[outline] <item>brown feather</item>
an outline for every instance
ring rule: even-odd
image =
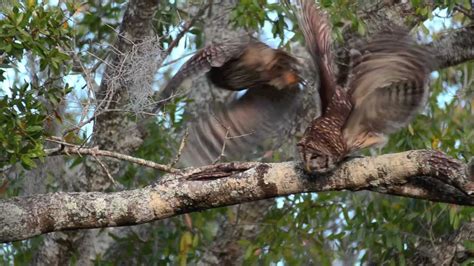
[[[334,60],[332,52],[331,27],[329,20],[325,13],[315,5],[314,1],[310,0],[300,0],[298,2],[300,10],[297,14],[299,26],[304,36],[307,48],[314,62],[315,66],[319,71],[321,81],[320,92],[322,112],[324,114],[333,96],[336,85],[333,62]]]
[[[256,150],[264,148],[266,140],[275,137],[282,137],[282,131],[289,127],[289,123],[296,119],[289,119],[298,105],[300,92],[298,85],[302,80],[299,74],[299,62],[293,57],[284,51],[272,48],[261,42],[252,39],[246,42],[226,43],[220,44],[214,43],[201,50],[184,64],[164,89],[161,98],[170,97],[185,79],[206,73],[210,82],[217,88],[235,91],[249,89],[243,96],[223,104],[210,103],[212,112],[208,115],[204,115],[190,123],[188,141],[182,152],[181,164],[185,166],[196,166],[210,164],[220,157],[225,144],[224,154],[226,158],[243,158],[247,157]]]
[[[248,41],[243,41],[241,42],[215,43],[211,44],[200,50],[187,61],[177,72],[162,90],[160,90],[157,103],[152,112],[156,112],[174,96],[178,88],[185,80],[202,75],[212,69],[212,67],[220,67],[232,59],[237,59],[245,50],[248,44]]]
[[[176,92],[178,88],[184,80],[207,73],[207,76],[214,85],[220,88],[230,90],[243,90],[261,87],[263,85],[271,85],[279,89],[283,89],[294,86],[301,82],[298,69],[299,62],[293,57],[284,51],[272,48],[261,42],[252,39],[235,42],[214,43],[200,50],[183,65],[160,93],[158,103],[152,112],[158,111]]]
[[[188,143],[183,151],[181,163],[186,166],[199,166],[213,163],[221,154],[225,141],[224,160],[240,160],[252,157],[260,157],[263,151],[267,148],[269,139],[278,142],[284,141],[287,136],[284,132],[290,128],[295,119],[295,111],[301,100],[301,94],[300,89],[296,87],[283,90],[277,90],[273,87],[268,86],[251,90],[244,95],[228,104],[215,106],[212,114],[205,116],[190,124]]]
[[[345,157],[353,152],[366,147],[384,144],[388,134],[392,133],[409,123],[413,117],[425,104],[428,93],[427,84],[430,71],[434,65],[434,61],[429,52],[415,43],[404,30],[394,30],[380,34],[367,43],[358,51],[354,52],[353,68],[349,75],[347,90],[333,84],[334,74],[331,70],[330,60],[319,60],[330,54],[328,34],[329,28],[327,20],[315,6],[312,0],[302,0],[302,5],[300,24],[310,52],[315,62],[320,67],[321,81],[321,99],[327,107],[321,116],[312,121],[298,144],[299,153],[307,171],[326,172],[331,170]],[[334,96],[325,99],[329,94]]]
[[[349,82],[349,92],[354,107],[344,127],[344,136],[350,147],[357,149],[384,143],[384,135],[390,134],[407,125],[416,113],[425,105],[428,94],[427,84],[429,75],[434,64],[434,60],[427,50],[419,46],[403,30],[381,34],[368,43],[361,51],[362,55],[353,68]]]

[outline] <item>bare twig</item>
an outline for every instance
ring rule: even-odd
[[[223,144],[221,150],[221,152],[218,157],[214,160],[212,164],[216,164],[218,162],[223,158],[225,158],[225,154],[224,154],[226,146],[226,142],[229,138],[230,131],[228,127],[226,127],[226,131]]]
[[[105,164],[94,154],[92,154],[93,157],[96,161],[103,169],[105,171],[106,175],[107,176],[109,180],[116,188],[121,189],[124,187],[121,185],[113,178]]]
[[[456,4],[453,10],[461,13],[472,20],[473,18],[474,20],[474,13],[473,11],[468,9],[461,5],[457,4]]]
[[[176,38],[171,42],[167,50],[166,51],[166,55],[169,55],[175,47],[179,42],[180,40],[189,30],[195,23],[204,13],[206,9],[208,9],[211,5],[211,3],[207,3],[207,4],[201,7],[196,14],[190,21],[186,22],[183,28],[178,34]]]
[[[188,53],[178,58],[167,62],[161,65],[160,68],[162,68],[173,64],[183,59],[184,58],[185,58],[196,53],[196,51],[194,51],[189,53]]]
[[[96,105],[94,114],[91,117],[84,121],[84,120],[91,105],[90,97],[89,96],[86,105],[82,107],[81,117],[78,124],[70,128],[66,129],[62,134],[65,135],[73,131],[77,130],[81,128],[85,125],[91,122],[98,116],[103,113],[98,111],[103,109],[107,110],[110,103],[110,100],[114,95],[113,91],[108,91],[104,98]],[[93,95],[99,86],[94,80],[91,76],[91,73],[94,73],[99,66],[103,63],[107,65],[108,67],[113,68],[113,66],[106,62],[105,59],[109,53],[107,53],[103,59],[88,51],[86,52],[98,60],[96,64],[90,69],[87,69],[82,63],[77,55],[73,53],[73,60],[81,67],[82,71],[82,75],[85,80],[90,94]],[[102,108],[105,103],[107,107]]]
[[[99,57],[92,53],[87,51],[87,53],[98,60],[98,62],[100,62],[107,65],[109,67],[113,68],[113,66],[109,64],[106,60]],[[97,68],[99,65],[96,64],[94,67]],[[112,45],[109,47],[113,47]]]
[[[160,164],[147,160],[115,152],[108,151],[104,150],[100,150],[96,147],[92,148],[83,148],[77,145],[73,144],[60,140],[57,138],[48,138],[47,141],[59,144],[64,145],[64,149],[58,150],[57,148],[45,150],[46,155],[49,156],[62,155],[66,154],[67,155],[71,154],[84,155],[101,156],[119,159],[147,167],[170,173],[174,173],[179,172],[179,170],[169,166]]]
[[[77,55],[76,53],[72,52],[72,57],[75,63],[78,64],[81,68],[81,74],[86,83],[87,88],[90,95],[94,95],[94,92],[97,91],[98,85],[95,81],[91,76],[92,71],[84,66],[80,59]],[[83,106],[80,119],[79,120],[79,124],[82,124],[82,121],[86,118],[88,111],[88,110],[92,103],[91,102],[91,97],[87,97],[87,100],[85,105]],[[75,127],[78,129],[83,126],[79,126],[81,127]],[[67,135],[68,132],[63,133]]]
[[[77,130],[81,128],[87,124],[93,121],[96,117],[105,112],[101,112],[101,113],[93,115],[89,118],[87,120],[81,121],[76,125],[72,127],[67,129],[63,132],[63,136],[66,135],[71,132]]]
[[[243,134],[239,135],[233,136],[230,135],[230,131],[231,127],[226,125],[221,121],[219,119],[215,114],[212,114],[213,117],[223,129],[225,129],[226,132],[224,138],[223,144],[221,148],[221,152],[219,156],[214,160],[212,164],[216,164],[218,162],[223,158],[225,158],[225,154],[224,154],[226,147],[226,142],[231,139],[244,137],[253,134],[253,132]]]
[[[181,156],[182,152],[187,142],[187,139],[189,135],[189,133],[188,129],[186,129],[184,135],[182,139],[176,156],[172,163],[168,166],[173,167],[174,167],[179,160]]]
[[[99,60],[90,68],[90,72],[92,73],[96,71],[100,65],[101,65],[105,62],[106,62],[108,55],[109,57],[109,52],[107,51],[104,56],[104,58]]]

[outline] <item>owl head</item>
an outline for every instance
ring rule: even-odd
[[[298,153],[305,167],[308,172],[322,173],[326,173],[334,169],[337,165],[347,154],[347,148],[345,142],[337,124],[337,119],[335,120],[329,117],[319,117],[314,121],[310,127],[308,127],[303,137],[297,144]]]
[[[323,152],[317,148],[309,148],[299,144],[297,146],[298,150],[298,154],[299,154],[304,166],[306,171],[310,173],[324,174],[329,172],[336,168],[337,163],[341,160],[332,154],[328,154]]]

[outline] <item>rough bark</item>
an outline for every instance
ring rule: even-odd
[[[231,223],[224,217],[220,218],[218,224],[217,234],[211,245],[203,247],[203,254],[198,264],[201,265],[222,265],[239,264],[243,256],[243,251],[238,242],[241,239],[252,240],[257,236],[260,230],[257,225],[251,226],[244,224],[249,224],[247,219],[252,219],[252,224],[257,224],[263,220],[270,207],[274,204],[274,200],[265,200],[257,202],[252,202],[230,207],[230,210],[235,217],[239,217],[235,222]],[[207,44],[213,41],[221,42],[226,39],[235,39],[250,33],[241,30],[235,29],[229,24],[230,12],[237,2],[234,0],[223,0],[213,4],[205,19],[205,23],[203,29]],[[233,97],[235,93],[214,88],[212,86],[204,76],[194,81],[188,97],[194,100],[188,105],[186,111],[193,116],[198,117],[202,114],[207,114],[212,104],[225,102]]]
[[[124,109],[129,102],[129,96],[126,92],[128,83],[127,77],[122,76],[125,71],[124,68],[129,68],[133,62],[128,62],[126,59],[127,53],[131,52],[133,46],[142,41],[153,34],[152,25],[152,20],[158,8],[158,1],[154,0],[149,0],[143,1],[135,0],[129,2],[122,21],[115,47],[118,52],[113,55],[111,61],[105,71],[99,90],[96,94],[100,105],[96,113],[104,110],[100,109]],[[111,150],[122,153],[128,154],[140,146],[143,141],[143,136],[137,128],[136,124],[126,112],[108,112],[96,117],[94,127],[93,143],[102,149]],[[106,172],[93,158],[86,161],[86,172],[88,181],[87,188],[88,191],[96,190],[103,190],[109,188],[111,184]],[[121,162],[118,160],[103,160],[111,175],[115,176],[121,171]],[[151,69],[146,69],[144,71],[154,71]]]
[[[449,31],[438,40],[432,42],[429,45],[434,51],[438,58],[439,62],[439,67],[443,68],[456,65],[474,59],[474,24],[472,24],[464,28],[457,29]]]
[[[396,195],[449,203],[474,206],[474,182],[467,179],[467,168],[465,164],[450,158],[439,152],[426,150],[420,150],[351,160],[342,164],[339,168],[329,175],[309,176],[304,173],[298,164],[292,162],[267,164],[263,163],[232,163],[201,167],[166,176],[153,185],[140,189],[110,193],[98,192],[64,192],[11,198],[0,202],[0,241],[6,242],[24,239],[37,235],[53,231],[120,226],[138,224],[166,218],[185,213],[297,193],[346,190],[368,190]]]
[[[141,136],[135,129],[134,123],[125,116],[119,113],[115,113],[96,120],[96,124],[94,141],[102,148],[124,153],[129,153],[141,143]],[[437,51],[441,60],[441,68],[465,62],[474,58],[473,43],[474,35],[472,27],[450,32],[440,39],[429,45]],[[116,46],[126,51],[129,44],[124,39],[139,39],[149,33],[149,21],[154,10],[149,5],[156,6],[157,2],[149,1],[131,1],[130,6],[135,9],[127,9],[122,28],[126,38],[120,38]],[[448,194],[447,198],[439,199],[443,201],[448,201],[459,193],[451,187],[445,185],[438,180],[415,177],[411,179],[411,185],[387,187],[385,193],[422,195],[419,197],[437,197],[436,193]],[[109,187],[110,183],[101,167],[94,162],[89,162],[88,169],[89,177],[88,181],[90,190],[100,190]],[[215,28],[207,28],[207,32],[212,31],[221,33],[228,32],[221,29],[228,28],[227,20],[222,20],[223,16],[220,16],[219,20],[213,20],[208,24],[217,24]],[[117,161],[113,162],[107,161],[107,165],[111,173],[116,174],[120,172],[121,163]],[[125,95],[118,93],[116,95],[118,102],[113,101],[109,102],[116,108],[120,108],[122,104],[126,102]],[[235,235],[226,233],[225,227],[220,235],[231,238]],[[99,94],[109,92],[103,82]],[[221,97],[214,94],[207,94],[215,99]],[[88,232],[94,236],[98,231],[93,230]],[[254,209],[264,209],[257,203]],[[221,13],[215,7],[213,13]],[[84,246],[93,245],[86,241]],[[210,247],[209,252],[214,252],[214,248]],[[58,235],[58,242],[63,241]],[[435,186],[434,190],[426,189]],[[44,247],[48,247],[48,243],[45,243]],[[252,232],[249,236],[256,235]],[[401,14],[396,12],[393,14]]]
[[[100,86],[96,92],[97,103],[96,114],[104,112],[96,117],[94,123],[94,131],[92,141],[93,145],[103,149],[112,150],[128,155],[142,144],[143,136],[137,128],[136,124],[126,112],[106,112],[107,109],[125,109],[130,100],[126,87],[130,85],[127,77],[123,77],[123,73],[133,65],[125,59],[132,50],[134,46],[153,34],[152,27],[152,20],[158,8],[159,0],[133,0],[128,3],[119,31],[113,51],[117,51],[112,56],[105,71]],[[68,261],[74,252],[79,254],[77,264],[82,265],[91,265],[96,256],[104,252],[113,241],[108,230],[88,230],[84,231],[55,235],[44,243],[50,243],[51,250],[58,250],[57,257],[63,258],[52,264],[60,265]],[[87,157],[85,163],[85,172],[81,174],[85,176],[85,182],[76,186],[75,191],[103,191],[113,185],[108,175],[119,176],[124,165],[119,159],[102,159],[98,164],[97,157]],[[154,74],[157,70],[147,69]],[[113,233],[120,235],[121,231]],[[43,264],[50,264],[48,261]]]

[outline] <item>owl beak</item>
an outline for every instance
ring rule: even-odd
[[[305,146],[302,145],[298,145],[298,151],[300,156],[302,160],[304,165],[304,169],[309,173],[311,172],[310,162],[311,158],[311,154],[309,153],[307,153]]]
[[[313,172],[312,171],[311,166],[311,154],[304,153],[306,154],[304,154],[305,156],[304,160],[305,170],[309,173]]]

